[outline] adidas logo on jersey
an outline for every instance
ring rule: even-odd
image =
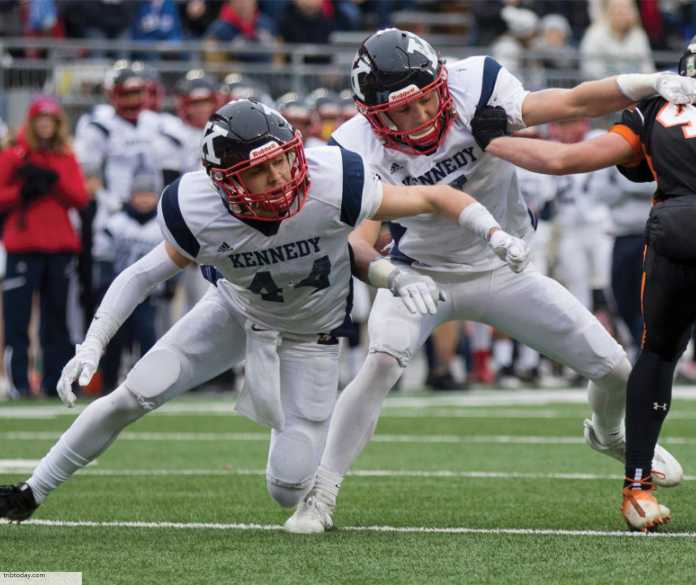
[[[217,252],[220,253],[222,253],[231,250],[231,247],[225,242],[224,242],[218,247]]]

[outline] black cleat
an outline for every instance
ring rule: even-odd
[[[428,377],[425,383],[431,390],[438,391],[448,391],[467,390],[469,385],[465,382],[459,382],[453,377],[451,373],[444,373],[446,374],[434,375],[428,376]]]
[[[29,518],[38,507],[31,489],[29,485],[25,483],[21,483],[16,485],[0,486],[0,519],[6,519],[10,521],[19,523]]]

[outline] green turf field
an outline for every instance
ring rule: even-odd
[[[696,400],[675,400],[664,434],[664,444],[681,460],[688,478],[679,488],[658,491],[662,501],[673,509],[674,521],[657,535],[629,535],[619,514],[621,465],[590,450],[582,441],[583,403],[563,403],[564,393],[551,402],[517,404],[512,393],[390,397],[376,435],[344,483],[335,520],[339,530],[320,536],[292,536],[279,531],[287,515],[266,495],[263,471],[268,439],[266,430],[229,412],[230,398],[180,399],[168,413],[154,413],[128,428],[119,440],[91,466],[53,493],[35,515],[35,523],[0,526],[0,579],[3,571],[80,571],[85,584],[323,584],[480,583],[503,584],[634,584],[644,578],[661,584],[692,582],[696,567]],[[75,417],[49,403],[0,404],[0,484],[21,480]],[[502,404],[488,403],[497,396],[512,398]]]

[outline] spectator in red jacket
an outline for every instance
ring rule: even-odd
[[[0,212],[6,213],[3,238],[7,253],[7,269],[3,293],[5,348],[5,363],[13,397],[30,396],[30,387],[28,377],[28,332],[33,293],[38,291],[40,299],[40,338],[42,353],[42,390],[48,394],[55,395],[55,388],[62,366],[71,356],[72,350],[66,322],[69,281],[80,242],[69,216],[69,210],[86,206],[88,198],[83,175],[71,148],[66,117],[57,101],[48,97],[38,97],[29,107],[25,123],[18,136],[18,144],[0,152]]]

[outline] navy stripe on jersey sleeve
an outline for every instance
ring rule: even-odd
[[[365,174],[363,161],[361,156],[354,152],[342,148],[340,152],[342,160],[343,172],[342,198],[340,218],[342,222],[351,226],[355,226],[360,214],[362,203],[362,195],[364,186]]]
[[[200,268],[203,278],[217,287],[217,281],[223,278],[222,274],[214,267],[210,265],[202,265]]]
[[[102,124],[94,120],[89,120],[89,124],[96,128],[107,138],[110,136],[110,132],[108,128]]]
[[[162,201],[161,206],[163,219],[169,231],[176,241],[180,248],[190,255],[192,258],[196,258],[200,249],[199,243],[185,222],[181,210],[179,202],[179,191],[180,179],[178,179],[165,188],[162,194]]]
[[[327,146],[337,146],[341,148],[343,148],[334,137],[332,134],[327,142]]]
[[[501,65],[491,57],[486,56],[484,61],[481,93],[478,105],[479,107],[483,107],[487,105],[493,93],[498,74],[501,68]]]

